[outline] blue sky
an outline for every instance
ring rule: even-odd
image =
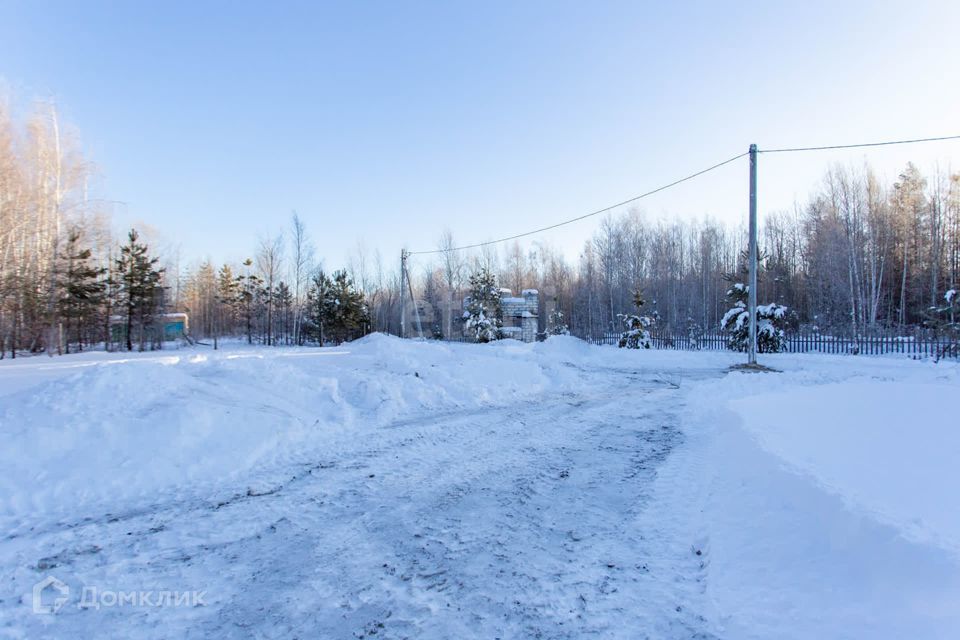
[[[392,259],[401,247],[432,249],[444,227],[466,244],[545,225],[616,202],[745,150],[750,141],[768,147],[864,141],[960,133],[959,2],[812,2],[716,3],[568,2],[301,2],[5,2],[0,6],[0,83],[17,103],[53,96],[103,173],[98,195],[129,203],[114,210],[118,228],[142,220],[158,228],[188,259],[240,260],[253,252],[258,237],[286,230],[291,210],[300,212],[327,266],[338,267],[358,241]],[[890,178],[910,158],[925,169],[960,158],[960,144],[796,156],[761,156],[760,212],[786,208],[809,193],[830,162],[872,162]],[[640,205],[651,217],[744,219],[747,169],[745,160]],[[543,237],[574,255],[599,221],[585,221]]]

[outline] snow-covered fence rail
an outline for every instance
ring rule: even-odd
[[[956,346],[945,340],[931,335],[901,336],[866,335],[853,337],[836,336],[817,333],[787,333],[786,338],[786,351],[793,353],[812,353],[866,355],[903,354],[921,357],[960,357]],[[659,349],[700,350],[727,350],[729,336],[721,333],[703,334],[696,336],[653,331],[650,336],[653,347]],[[583,337],[586,341],[599,345],[618,345],[621,333],[606,333],[600,336]]]

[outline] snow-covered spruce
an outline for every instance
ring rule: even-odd
[[[960,354],[960,297],[955,289],[949,289],[944,295],[944,305],[937,307],[931,307],[928,316],[927,324],[933,327],[941,344],[937,353],[937,359],[951,355],[955,357]]]
[[[727,292],[727,297],[735,305],[725,313],[720,323],[720,329],[729,333],[728,348],[735,351],[746,352],[749,342],[749,314],[747,308],[748,286],[742,283],[735,283]],[[757,306],[757,350],[761,353],[775,353],[782,352],[786,345],[785,332],[787,307],[774,303]]]
[[[548,331],[549,335],[570,335],[568,326],[565,322],[564,315],[559,308],[555,308],[551,313],[549,317],[549,327]]]
[[[470,276],[470,291],[463,317],[464,321],[465,334],[474,338],[475,342],[484,343],[500,339],[502,335],[502,319],[501,292],[497,285],[495,276],[486,269],[483,268]]]
[[[626,331],[621,335],[618,346],[622,348],[638,349],[642,348],[646,349],[650,349],[652,344],[649,329],[653,323],[653,319],[649,316],[634,314],[619,314],[618,316],[624,323]],[[634,305],[639,313],[645,302],[640,291],[634,293]]]

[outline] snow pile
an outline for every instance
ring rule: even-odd
[[[151,502],[170,490],[202,496],[205,488],[238,479],[254,468],[279,467],[294,460],[313,457],[336,437],[363,437],[363,431],[411,416],[472,407],[492,406],[542,393],[550,383],[540,366],[526,358],[504,366],[505,349],[474,350],[467,359],[459,355],[470,345],[421,344],[376,334],[339,349],[278,349],[238,348],[168,356],[83,354],[50,360],[30,359],[0,363],[0,435],[5,443],[0,452],[0,521],[9,527],[25,518],[57,518],[79,507],[109,511],[122,504]],[[8,373],[31,368],[28,383]]]

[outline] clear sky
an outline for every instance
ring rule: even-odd
[[[327,266],[338,267],[359,240],[393,258],[401,248],[433,249],[444,227],[464,244],[520,232],[617,202],[738,153],[754,142],[765,148],[960,134],[960,2],[716,2],[688,3],[515,1],[453,2],[53,2],[0,0],[0,83],[16,101],[53,97],[104,175],[98,195],[129,203],[114,210],[118,227],[145,220],[181,246],[184,258],[241,259],[252,253],[259,237],[286,229],[292,209],[300,212]],[[872,162],[891,179],[909,158],[928,171],[938,161],[960,167],[960,143],[799,156],[760,156],[760,212],[786,208],[806,197],[830,162]],[[745,160],[642,203],[648,215],[745,220],[747,168]],[[599,221],[592,219],[543,236],[573,254]]]

